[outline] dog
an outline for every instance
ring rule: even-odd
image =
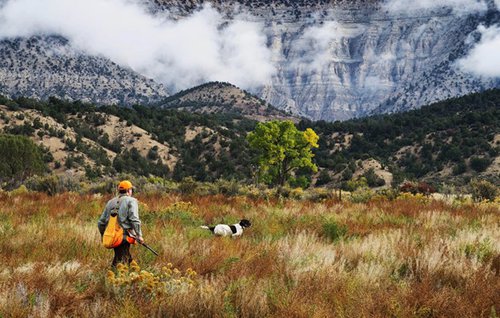
[[[205,226],[207,225],[200,226],[201,228],[210,230],[213,234],[220,236],[229,236],[234,237],[241,236],[244,228],[247,228],[251,226],[251,222],[250,221],[246,219],[242,219],[240,222],[232,225],[223,224],[219,224],[215,226]]]

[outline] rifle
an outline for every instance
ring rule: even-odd
[[[131,231],[128,231],[128,235],[132,238],[136,240],[136,242],[137,242],[149,250],[154,254],[157,256],[159,256],[160,255],[149,246],[145,243],[144,242],[140,242],[136,236],[132,235]]]

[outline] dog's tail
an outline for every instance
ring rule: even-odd
[[[200,226],[200,228],[210,230],[213,234],[215,227],[203,225],[204,226]]]
[[[203,225],[199,227],[206,230],[208,230],[213,233],[215,228],[215,226],[209,226]]]

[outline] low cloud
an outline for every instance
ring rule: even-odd
[[[481,35],[481,39],[468,53],[466,57],[457,61],[456,64],[461,70],[477,76],[488,77],[500,77],[500,60],[498,57],[500,50],[500,25],[488,27],[479,26],[477,30]],[[447,9],[457,16],[462,16],[472,14],[482,14],[487,12],[490,0],[421,0],[417,1],[397,0],[386,0],[383,7],[390,12],[401,14],[412,14],[424,10],[432,10]],[[500,0],[493,0],[499,10],[500,10]],[[476,40],[471,37],[471,42]]]
[[[402,0],[388,0],[383,5],[384,9],[393,13],[406,14],[412,14],[418,11],[425,10],[433,10],[445,8],[451,9],[454,14],[468,14],[478,12],[483,12],[487,10],[487,0],[420,0],[416,1]],[[500,0],[494,0],[497,2]]]
[[[10,0],[0,4],[0,40],[7,38],[57,34],[67,38],[73,48],[89,54],[104,56],[121,65],[126,65],[138,72],[165,84],[170,88],[175,90],[187,88],[208,81],[227,81],[247,89],[255,88],[268,83],[275,71],[270,52],[266,45],[266,38],[261,24],[247,21],[244,17],[238,16],[228,23],[221,14],[209,6],[205,6],[186,18],[176,21],[152,15],[138,2],[126,0]]]
[[[481,39],[472,49],[465,58],[458,60],[457,63],[458,67],[464,71],[478,76],[489,77],[500,77],[500,60],[499,56],[500,48],[500,26],[496,25],[491,27],[479,26],[477,31],[481,33]]]
[[[325,22],[321,25],[312,26],[304,30],[303,34],[296,43],[298,49],[290,66],[294,70],[298,69],[306,73],[332,72],[332,63],[338,62],[341,63],[361,63],[365,65],[370,65],[370,69],[360,70],[358,75],[351,79],[357,81],[357,85],[361,92],[368,94],[390,90],[394,84],[387,78],[381,78],[379,75],[387,68],[387,64],[392,64],[397,57],[391,52],[376,53],[372,50],[361,52],[352,52],[352,48],[349,44],[352,39],[363,35],[366,31],[366,26],[358,24],[344,23],[331,21]],[[333,73],[329,76],[335,76]]]
[[[347,52],[342,51],[342,46],[339,42],[362,35],[365,30],[363,26],[343,24],[333,21],[328,21],[321,25],[307,28],[303,33],[301,37],[296,43],[298,50],[298,57],[292,63],[292,67],[296,67],[303,68],[307,71],[320,72],[326,68],[331,63],[337,61],[345,61],[346,58],[350,58]]]
[[[366,91],[368,93],[373,93],[381,91],[385,91],[391,88],[392,87],[392,83],[388,80],[384,80],[378,76],[374,75],[365,78],[363,83],[362,86]]]

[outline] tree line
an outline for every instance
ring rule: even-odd
[[[116,106],[98,106],[77,101],[73,102],[52,98],[44,102],[25,98],[9,99],[0,96],[0,104],[6,105],[11,109],[35,109],[64,125],[72,127],[79,136],[93,140],[103,147],[119,154],[111,162],[103,150],[87,146],[78,139],[63,138],[67,148],[74,151],[68,162],[58,164],[69,166],[80,165],[79,152],[84,153],[99,164],[95,167],[86,166],[88,177],[125,172],[141,175],[153,175],[181,180],[189,176],[198,181],[214,181],[220,179],[232,179],[244,182],[254,182],[262,164],[261,145],[250,137],[258,134],[261,124],[237,114],[200,114],[177,110],[137,105],[128,108]],[[310,174],[312,165],[317,166],[316,184],[320,185],[335,182],[348,182],[357,169],[357,161],[373,158],[394,174],[396,184],[406,179],[415,180],[427,178],[446,168],[452,170],[453,178],[466,182],[473,176],[486,170],[498,155],[500,145],[493,142],[495,135],[500,134],[500,90],[497,89],[448,100],[405,113],[375,116],[341,122],[333,122],[301,120],[295,127],[299,131],[304,132],[309,128],[318,135],[317,145],[311,149],[311,165],[307,164],[296,168],[292,178],[284,178],[280,172],[289,168],[271,166],[263,168],[269,173],[260,180],[271,183],[290,183],[307,187],[312,181]],[[143,156],[135,149],[125,147],[128,140],[111,140],[98,127],[106,122],[105,115],[114,115],[127,124],[141,127],[160,143],[167,143],[180,161],[171,172],[155,153],[156,149],[150,149],[147,156]],[[36,130],[41,137],[45,129],[46,133],[61,137],[61,133],[37,123],[26,123],[21,126],[8,126],[7,132],[13,135],[33,136]],[[184,137],[187,129],[195,126],[206,127],[211,133],[204,132],[188,142]],[[380,181],[371,170],[364,175],[372,186],[380,185]],[[2,167],[2,176],[8,179],[8,168]],[[28,174],[39,171],[37,163]],[[350,137],[350,144],[343,146],[346,137]],[[51,160],[42,152],[43,161]],[[2,147],[15,147],[5,143]],[[490,181],[498,183],[498,178]]]

